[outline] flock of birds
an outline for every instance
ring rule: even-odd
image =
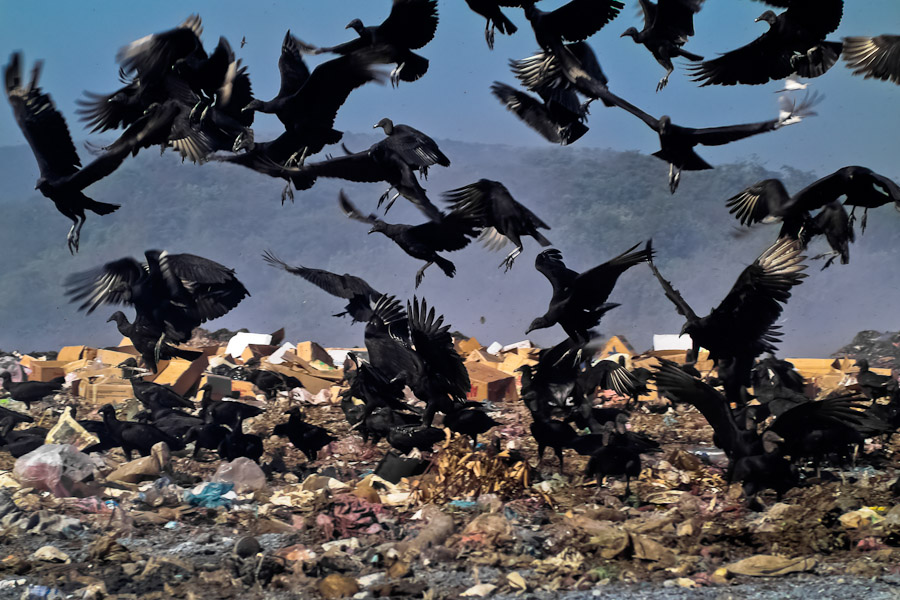
[[[589,475],[636,477],[642,454],[659,449],[655,440],[627,429],[627,411],[593,406],[597,389],[610,389],[637,401],[650,381],[671,401],[695,405],[715,430],[715,442],[730,457],[728,476],[743,483],[750,502],[766,487],[780,494],[798,484],[798,465],[846,458],[868,436],[892,433],[900,423],[900,393],[895,380],[874,375],[862,363],[859,380],[867,399],[890,396],[889,404],[863,407],[855,395],[813,401],[804,395],[803,380],[786,362],[762,354],[775,353],[781,309],[805,276],[802,252],[816,235],[824,235],[835,258],[848,262],[856,211],[900,203],[900,186],[862,166],[847,166],[791,195],[779,180],[758,181],[726,202],[743,225],[781,221],[779,238],[739,275],[731,291],[708,316],[699,317],[654,265],[652,242],[639,243],[604,263],[580,273],[567,267],[558,249],[539,252],[534,266],[553,286],[548,308],[525,332],[560,325],[567,339],[541,353],[536,367],[523,367],[522,397],[533,417],[531,429],[541,454],[552,447],[562,466],[564,448],[590,456]],[[515,244],[500,266],[510,270],[529,236],[544,248],[552,244],[540,231],[550,226],[515,199],[501,182],[484,179],[444,193],[445,211],[431,202],[419,180],[434,165],[450,167],[450,160],[427,134],[384,117],[375,124],[386,136],[368,149],[315,161],[309,160],[343,137],[334,127],[337,112],[356,88],[375,82],[413,82],[426,74],[430,61],[417,53],[434,38],[438,24],[437,0],[393,0],[387,19],[373,27],[351,20],[356,38],[330,47],[312,47],[287,31],[278,63],[281,89],[267,102],[254,97],[248,72],[223,36],[210,54],[203,48],[201,19],[194,15],[172,30],[145,36],[118,51],[122,87],[110,94],[87,93],[78,112],[93,132],[124,131],[107,147],[88,146],[95,158],[82,167],[64,118],[38,84],[40,62],[25,81],[21,53],[14,53],[4,72],[7,96],[42,173],[36,187],[73,223],[66,240],[71,253],[77,252],[86,211],[109,215],[119,206],[90,199],[83,190],[114,172],[129,157],[148,147],[172,148],[191,162],[226,161],[287,182],[281,202],[325,177],[389,185],[376,204],[387,212],[400,195],[411,202],[428,218],[421,224],[393,224],[359,210],[342,191],[337,202],[345,215],[388,237],[409,255],[425,262],[414,278],[417,288],[432,263],[452,278],[456,266],[438,253],[457,251],[479,237],[490,249]],[[445,435],[431,424],[439,411],[447,429],[476,438],[498,424],[467,399],[469,377],[442,317],[421,298],[404,303],[355,276],[287,264],[268,251],[264,260],[347,301],[343,314],[364,325],[367,360],[351,354],[342,406],[349,422],[367,441],[385,439],[400,452],[429,449]],[[799,122],[814,113],[815,94],[798,103],[784,99],[779,117],[763,122],[698,129],[675,125],[668,116],[654,117],[610,91],[597,57],[586,40],[616,19],[624,4],[617,0],[572,0],[549,12],[538,9],[534,0],[465,0],[471,9],[486,18],[485,39],[493,50],[495,31],[512,35],[518,28],[500,7],[521,8],[541,50],[509,65],[523,89],[495,81],[490,90],[508,109],[547,140],[567,146],[585,134],[589,105],[595,100],[634,115],[659,134],[657,157],[669,163],[668,189],[675,194],[683,170],[711,169],[694,147],[722,145]],[[709,60],[684,49],[704,0],[639,0],[645,26],[622,34],[645,46],[667,72],[655,89],[664,89],[679,56],[692,62],[689,72],[700,85],[750,85],[797,76],[813,79],[826,73],[842,56],[854,73],[900,83],[900,35],[825,40],[840,24],[844,0],[763,0],[784,11],[761,14],[770,29],[750,44]],[[158,360],[197,355],[180,347],[198,325],[227,313],[250,294],[231,269],[205,257],[149,250],[144,262],[126,257],[67,278],[66,295],[89,313],[108,303],[133,306],[133,322],[120,310],[110,317],[140,353],[144,368],[155,371]],[[205,389],[198,415],[183,411],[194,404],[170,390],[133,378],[134,394],[147,407],[142,422],[119,422],[112,407],[103,407],[103,422],[81,421],[104,445],[145,454],[160,440],[177,450],[192,442],[229,460],[237,456],[262,459],[262,439],[244,432],[243,420],[258,415],[257,408],[234,400],[213,401]],[[602,316],[619,305],[608,301],[622,272],[646,262],[684,320],[694,345],[685,366],[663,361],[653,372],[607,361],[592,364],[590,346]],[[311,460],[334,438],[294,409],[272,435],[284,435]],[[28,415],[0,413],[0,440],[15,454],[44,442],[39,429],[14,430]],[[5,374],[4,389],[28,404],[58,389],[59,383],[12,383]],[[255,112],[276,114],[285,131],[270,141],[256,140],[252,128]],[[246,372],[268,394],[297,384],[267,371]],[[709,351],[718,376],[704,381],[693,365],[701,347]],[[304,56],[334,55],[310,71]],[[425,407],[409,405],[406,387]],[[394,65],[388,74],[376,66]]]

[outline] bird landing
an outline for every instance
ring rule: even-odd
[[[777,128],[798,123],[804,118],[811,116],[815,116],[817,113],[811,109],[825,97],[817,92],[807,93],[798,106],[797,102],[786,95],[779,96],[779,115]]]

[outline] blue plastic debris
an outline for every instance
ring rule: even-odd
[[[183,499],[191,506],[199,506],[207,508],[214,508],[223,507],[230,508],[233,503],[231,499],[222,497],[233,489],[234,483],[222,483],[210,482],[205,484],[199,493],[195,494],[189,491],[184,494]]]

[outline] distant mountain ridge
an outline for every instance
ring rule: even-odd
[[[102,218],[91,214],[83,230],[81,252],[72,258],[64,246],[69,223],[34,188],[38,168],[27,146],[0,147],[0,212],[4,224],[0,228],[0,349],[54,349],[72,342],[106,346],[120,339],[112,323],[104,323],[115,307],[103,307],[88,319],[63,297],[62,283],[67,273],[86,270],[122,256],[141,257],[150,247],[202,255],[234,268],[252,294],[233,312],[207,326],[268,332],[286,326],[289,340],[314,339],[326,345],[356,345],[362,341],[362,326],[329,316],[340,311],[343,303],[297,277],[265,266],[260,254],[268,249],[287,262],[361,276],[377,289],[400,297],[425,296],[454,328],[485,342],[522,340],[529,321],[546,310],[551,287],[532,265],[538,247],[530,238],[511,272],[496,269],[505,254],[490,253],[474,242],[463,251],[446,255],[457,265],[457,277],[450,280],[435,268],[429,269],[422,286],[413,292],[414,272],[421,266],[380,235],[366,235],[367,227],[343,217],[335,201],[341,187],[362,210],[371,211],[387,183],[359,184],[322,178],[311,190],[296,193],[295,204],[280,205],[281,180],[265,177],[240,167],[218,163],[184,164],[171,152],[145,151],[87,191],[94,199],[123,205],[116,213]],[[789,190],[798,190],[817,176],[791,169],[774,172],[752,162],[716,166],[715,170],[686,173],[677,194],[671,197],[666,186],[666,164],[640,153],[576,147],[519,147],[438,140],[452,167],[432,169],[424,186],[433,202],[442,207],[440,192],[485,178],[501,180],[517,198],[553,227],[547,234],[572,269],[585,270],[652,236],[660,268],[700,314],[719,302],[742,270],[777,236],[777,226],[757,228],[736,237],[737,222],[728,214],[724,200],[762,178],[780,177]],[[893,211],[883,208],[884,218],[869,214],[869,229],[851,248],[852,264],[818,273],[818,263],[810,261],[811,275],[787,305],[783,348],[790,354],[826,356],[859,330],[898,327],[889,317],[876,292],[857,293],[893,280],[889,266],[900,243],[900,228]],[[640,350],[649,346],[652,333],[678,332],[682,322],[646,268],[623,275],[610,300],[623,304],[603,318],[602,332],[626,334]],[[390,222],[421,223],[425,217],[401,197],[385,219]],[[367,148],[379,136],[346,134],[344,142],[352,152]],[[553,344],[565,335],[557,327],[534,336],[537,343]],[[828,249],[818,241],[809,255]],[[328,150],[338,156],[340,146]]]

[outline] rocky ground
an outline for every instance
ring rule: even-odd
[[[496,406],[492,416],[504,425],[493,430],[505,451],[497,456],[484,448],[474,453],[460,437],[443,444],[427,474],[394,486],[370,475],[388,447],[366,445],[347,425],[337,404],[304,406],[308,421],[327,427],[338,439],[311,465],[283,438],[267,438],[264,462],[283,454],[287,472],[273,474],[262,489],[236,489],[224,506],[191,505],[184,493],[211,479],[221,463],[213,457],[174,456],[162,475],[134,485],[104,478],[125,460],[119,449],[99,456],[97,496],[63,498],[22,486],[10,475],[16,460],[0,452],[0,598],[224,598],[389,597],[396,598],[517,597],[581,599],[610,594],[622,598],[895,597],[900,593],[900,509],[890,488],[896,478],[896,444],[874,445],[852,466],[809,477],[780,501],[765,495],[766,510],[755,512],[745,508],[739,487],[725,482],[722,454],[710,445],[712,431],[694,409],[633,413],[630,427],[656,437],[664,452],[646,457],[643,472],[626,498],[623,482],[609,480],[601,486],[581,476],[587,460],[567,450],[564,475],[550,452],[539,465],[524,406]],[[291,402],[284,396],[245,427],[266,436]],[[75,401],[60,397],[55,405],[43,407],[46,420],[52,423],[63,404]],[[93,407],[79,406],[79,417],[89,417]],[[515,463],[517,453],[528,463]]]

